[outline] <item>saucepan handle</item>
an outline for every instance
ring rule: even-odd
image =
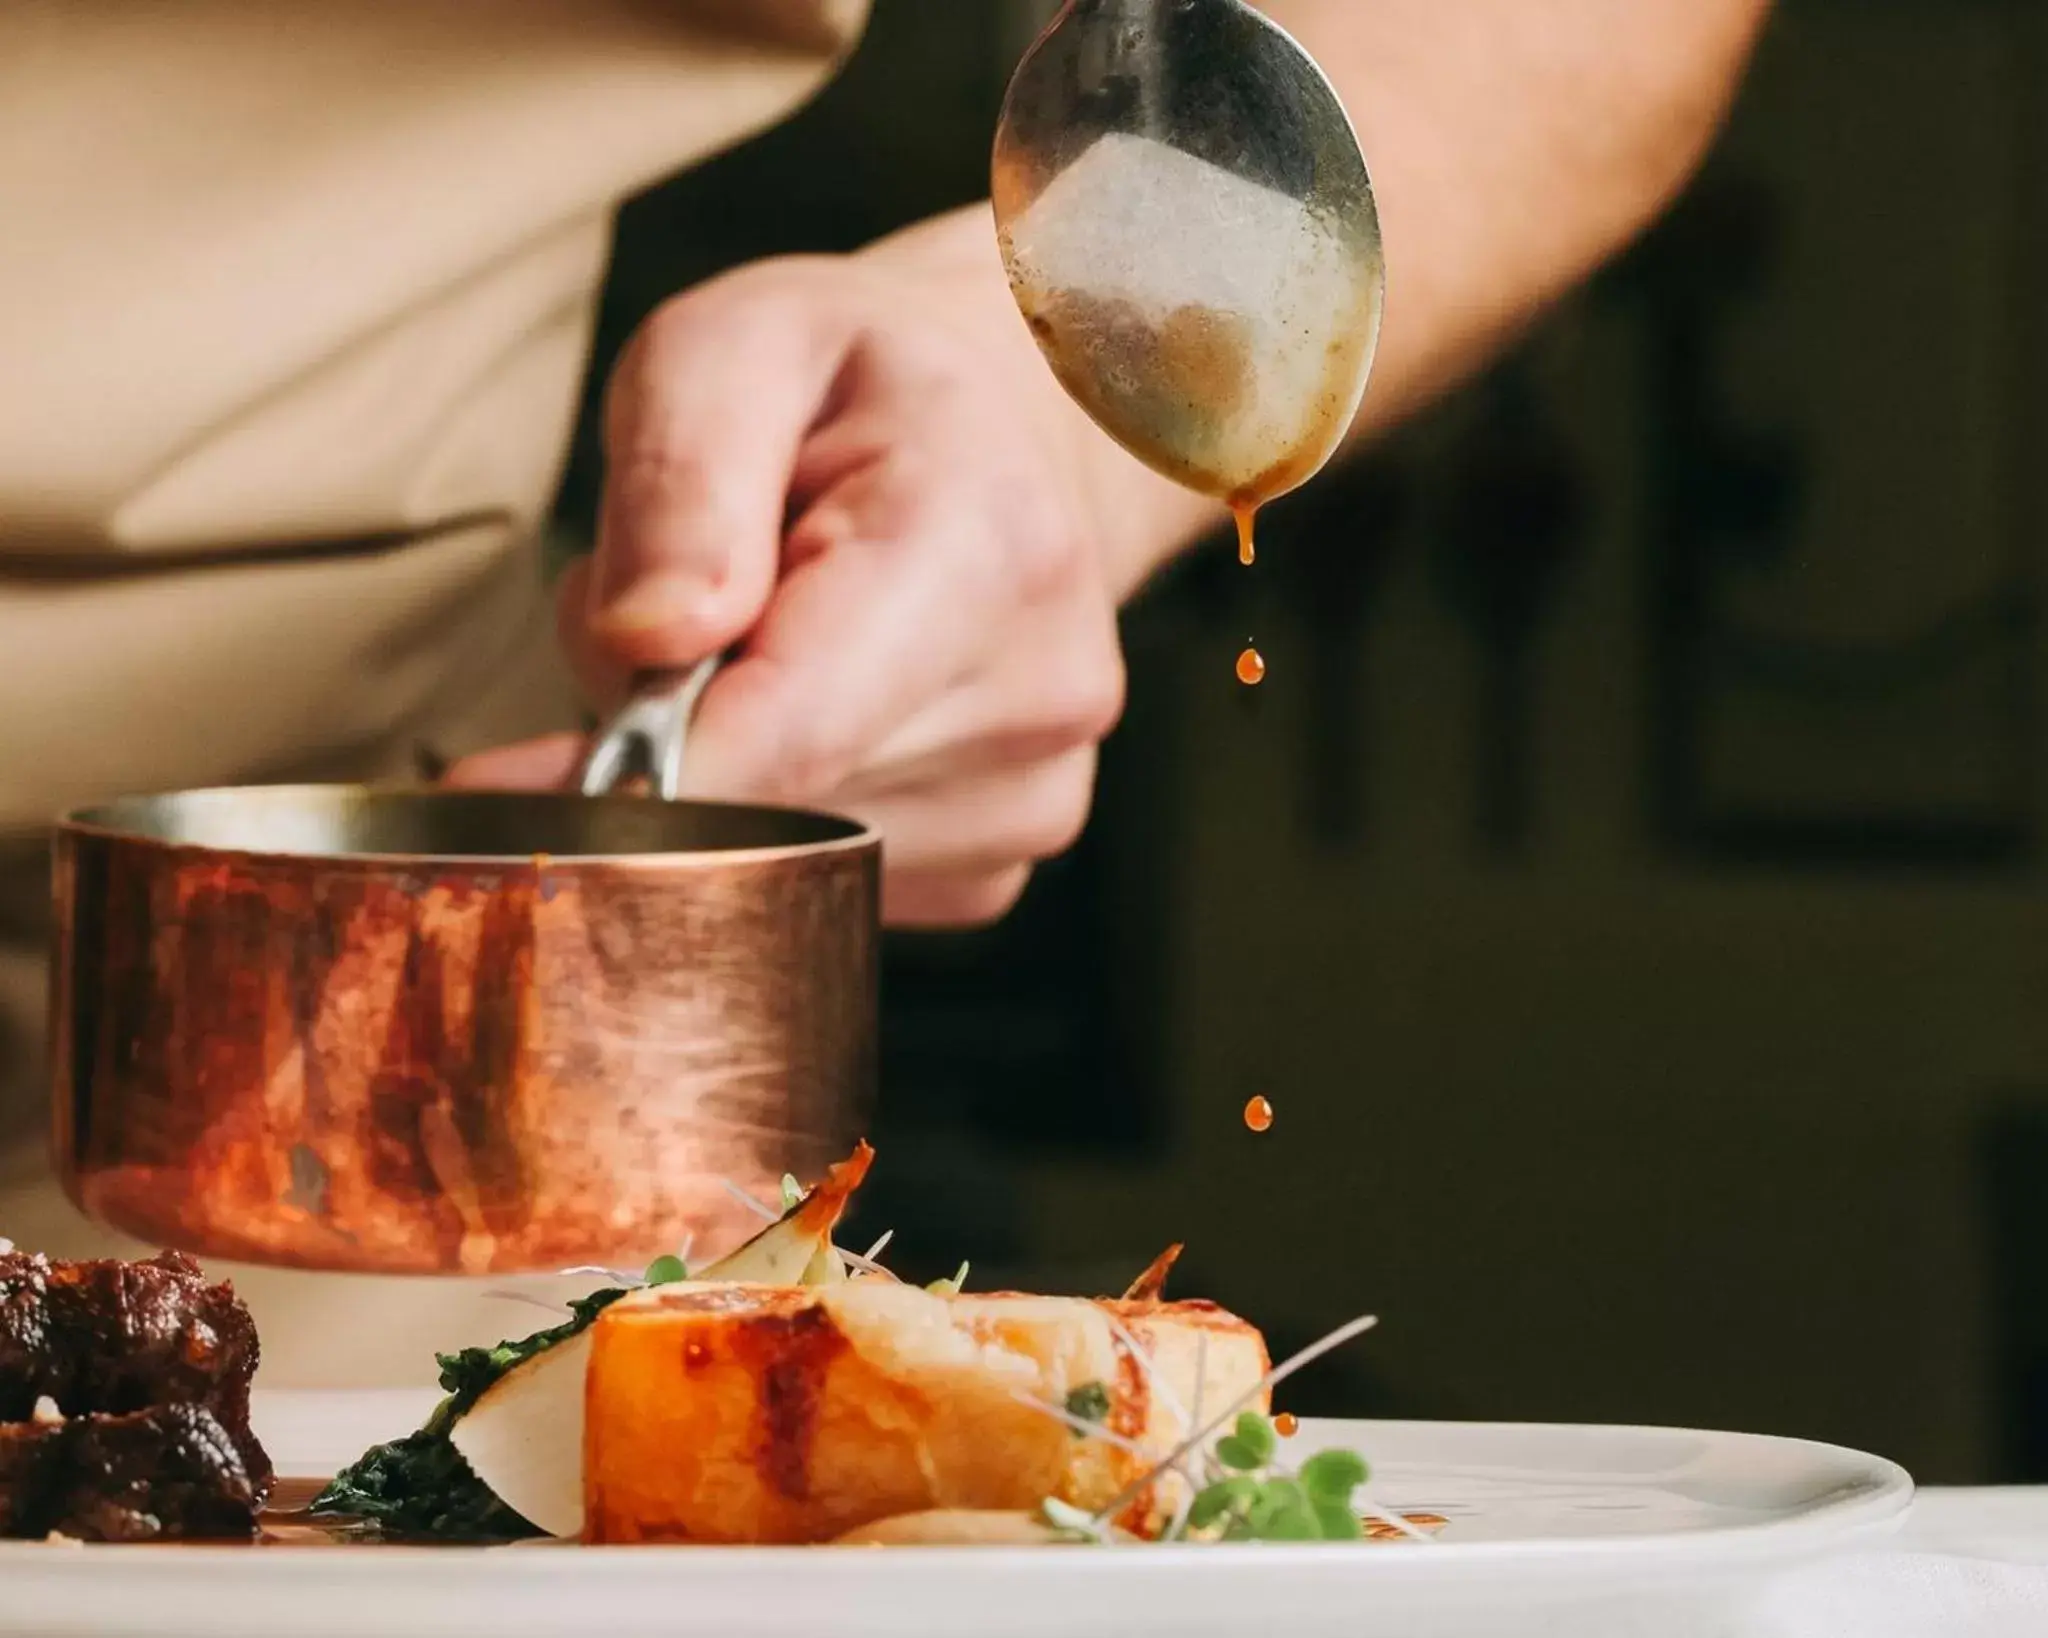
[[[723,656],[713,655],[686,672],[651,674],[640,679],[631,700],[594,738],[579,771],[577,787],[583,795],[596,796],[612,792],[624,778],[643,773],[658,798],[671,801],[678,798],[688,734],[701,696],[722,663]]]

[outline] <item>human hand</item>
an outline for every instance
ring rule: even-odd
[[[952,218],[858,256],[758,263],[676,297],[653,315],[617,363],[606,407],[607,481],[595,554],[564,575],[559,604],[561,639],[595,705],[616,707],[637,671],[680,669],[736,643],[739,650],[703,696],[691,735],[684,794],[821,808],[861,818],[884,836],[884,916],[903,925],[965,925],[995,919],[1016,900],[1034,864],[1070,847],[1089,812],[1098,744],[1119,717],[1124,688],[1115,609],[1133,577],[1107,518],[1112,511],[1132,538],[1181,528],[1160,482],[1094,432],[1059,394],[1007,299],[984,211],[979,223]],[[458,766],[450,780],[468,786],[556,787],[583,750],[571,737],[489,751]]]

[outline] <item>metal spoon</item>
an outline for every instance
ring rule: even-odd
[[[1291,37],[1241,0],[1069,0],[1014,73],[994,143],[992,193],[1003,254],[1017,302],[1060,382],[1104,430],[1156,470],[1246,511],[1304,482],[1329,459],[1357,411],[1375,353],[1384,295],[1384,259],[1371,182],[1350,120],[1324,73]]]

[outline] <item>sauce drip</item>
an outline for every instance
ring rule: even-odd
[[[1292,1438],[1299,1432],[1299,1420],[1292,1412],[1279,1412],[1273,1418],[1273,1427],[1277,1435],[1283,1438]]]
[[[1257,511],[1308,481],[1337,449],[1357,410],[1380,333],[1383,267],[1369,197],[1348,198],[1340,178],[1316,202],[1288,200],[1157,143],[1109,136],[1055,172],[1041,156],[999,137],[991,179],[1001,253],[1019,309],[1055,377],[1098,426],[1152,470],[1228,507],[1235,524],[1239,563],[1255,565]],[[1131,200],[1143,200],[1166,234],[1148,232],[1107,263],[1075,222],[1097,222]],[[1191,245],[1221,196],[1243,250],[1227,280],[1203,280]],[[1265,681],[1267,662],[1248,639],[1233,669],[1242,687]],[[1260,1134],[1273,1122],[1271,1104],[1260,1096],[1244,1106],[1245,1125]]]

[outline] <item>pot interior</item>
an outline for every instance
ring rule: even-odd
[[[586,797],[572,794],[373,790],[342,785],[212,789],[118,800],[75,812],[64,823],[73,829],[170,844],[245,853],[337,858],[530,858],[537,853],[565,859],[789,850],[814,851],[866,845],[873,835],[856,821],[807,811],[740,805],[663,801],[631,796]]]

